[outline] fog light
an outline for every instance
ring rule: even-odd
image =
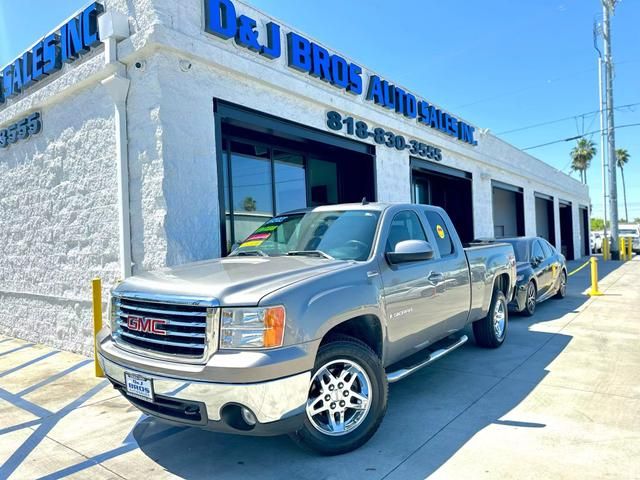
[[[248,425],[252,426],[256,424],[257,423],[257,419],[255,415],[248,409],[243,407],[242,409],[241,407],[241,415],[243,419]]]

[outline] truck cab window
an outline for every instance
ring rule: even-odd
[[[385,252],[393,252],[397,243],[407,240],[421,240],[426,241],[425,233],[416,214],[411,211],[404,211],[395,215],[391,223],[390,229],[386,244]]]
[[[453,245],[448,229],[441,215],[435,211],[425,210],[425,215],[435,237],[437,246],[441,256],[446,256],[451,254],[454,252]]]

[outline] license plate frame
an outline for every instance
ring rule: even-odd
[[[153,380],[136,373],[126,372],[124,373],[125,385],[125,390],[128,395],[149,402],[154,402],[154,397]]]

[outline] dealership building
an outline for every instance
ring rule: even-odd
[[[411,202],[439,205],[448,211],[463,240],[523,235],[544,236],[570,259],[589,254],[589,196],[587,186],[502,140],[398,82],[403,79],[389,79],[273,17],[235,0],[107,0],[91,4],[53,29],[0,71],[0,332],[70,350],[91,352],[91,278],[102,277],[105,291],[120,278],[146,270],[222,256],[270,216],[301,207],[358,201]]]

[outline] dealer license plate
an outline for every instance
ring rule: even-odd
[[[125,372],[125,385],[127,393],[132,396],[149,401],[154,401],[153,385],[152,380],[142,377],[142,376]]]

